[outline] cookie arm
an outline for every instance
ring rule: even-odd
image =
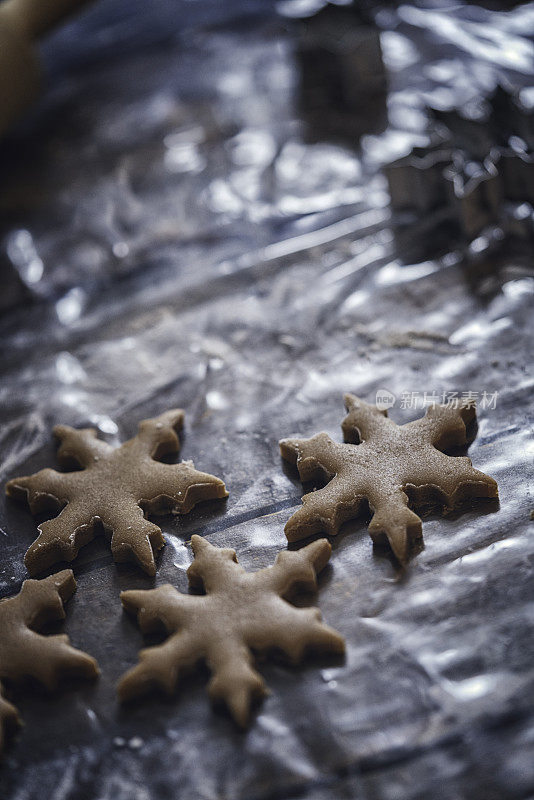
[[[252,666],[253,660],[249,648],[237,638],[229,637],[218,641],[210,646],[207,653],[207,662],[212,674],[208,687],[209,695],[213,702],[222,702],[226,705],[237,724],[244,728],[248,723],[253,699],[265,696],[268,692],[263,678]]]
[[[302,499],[303,505],[290,518],[284,528],[288,541],[296,541],[321,532],[331,535],[336,535],[344,522],[358,515],[362,503],[363,497],[352,485],[343,472],[335,476],[324,488],[305,494]]]
[[[32,579],[25,581],[19,595],[7,601],[6,612],[9,616],[1,658],[2,675],[14,680],[30,676],[36,679],[49,690],[55,689],[59,677],[64,674],[70,674],[92,678],[98,674],[97,663],[91,656],[70,646],[68,637],[64,634],[44,636],[36,632],[33,628],[42,627],[45,623],[65,618],[63,601],[69,598],[75,590],[76,584],[71,570],[65,570],[40,581]]]
[[[281,457],[288,462],[297,466],[300,477],[303,482],[316,480],[325,475],[330,479],[337,473],[343,462],[343,454],[340,450],[341,446],[334,442],[328,434],[323,432],[308,439],[284,439],[279,442]]]
[[[68,500],[73,487],[73,476],[77,473],[61,473],[47,467],[32,475],[11,479],[6,485],[6,493],[8,497],[18,501],[27,501],[32,513],[37,514],[49,509],[61,507]]]
[[[454,458],[454,463],[459,461],[464,462],[456,467],[456,485],[450,489],[445,498],[448,507],[453,508],[458,504],[469,498],[476,497],[494,499],[498,498],[498,485],[495,479],[476,469],[472,466],[470,458]]]
[[[433,486],[448,508],[453,508],[468,498],[479,497],[498,498],[498,489],[497,482],[489,476],[473,467],[470,458],[466,456],[449,456],[437,450],[432,450],[425,463],[420,465],[419,469],[413,466],[405,476],[405,483],[418,487]]]
[[[185,414],[182,409],[173,409],[163,413],[157,417],[144,420],[139,423],[136,439],[143,450],[152,458],[160,458],[165,455],[178,452],[180,448],[180,442],[177,433],[182,430]]]
[[[13,599],[17,604],[21,621],[26,625],[32,627],[39,627],[48,622],[61,620],[65,618],[64,603],[72,596],[76,589],[76,583],[72,570],[67,569],[41,580],[31,579],[24,581],[19,595]]]
[[[307,651],[341,654],[345,651],[345,640],[338,632],[323,623],[320,610],[316,608],[297,608],[283,599],[276,598],[266,610],[265,619],[258,623],[254,629],[248,631],[247,639],[250,646],[259,652],[266,652],[274,647],[282,651],[294,664],[299,664]]]
[[[74,502],[67,504],[58,516],[41,524],[38,529],[40,534],[25,554],[24,562],[30,574],[36,574],[43,571],[59,561],[65,560],[72,561],[76,556],[80,548],[94,538],[94,523],[85,510]]]
[[[86,653],[71,646],[67,635],[61,634],[50,636],[43,636],[37,633],[33,633],[19,653],[19,665],[10,677],[14,680],[18,677],[31,676],[43,685],[48,691],[53,691],[57,688],[60,677],[66,675],[88,678],[95,678],[99,673],[96,660]]]
[[[260,589],[269,589],[276,592],[279,596],[288,597],[296,588],[308,591],[314,591],[317,587],[316,576],[327,564],[331,554],[331,544],[325,539],[320,539],[296,551],[282,551],[277,555],[274,565],[254,574],[253,579]]]
[[[439,451],[466,444],[467,440],[466,426],[473,422],[476,418],[476,407],[472,404],[461,404],[457,406],[449,405],[432,405],[427,410],[425,416],[405,426],[421,432]]]
[[[379,410],[375,405],[369,404],[352,394],[344,394],[344,400],[345,406],[348,413],[342,423],[342,428],[345,442],[358,444],[362,441],[369,440],[375,435],[382,434],[384,429],[396,425],[392,421],[387,418],[387,410]]]
[[[213,475],[196,470],[192,462],[188,461],[177,464],[162,464],[155,462],[150,462],[150,468],[146,470],[142,488],[143,498],[140,502],[149,513],[158,513],[166,509],[172,509],[175,513],[184,514],[189,512],[199,502],[226,498],[228,494],[223,480]]]
[[[192,669],[204,653],[201,641],[195,634],[184,629],[187,619],[195,618],[198,598],[182,594],[168,583],[153,590],[129,590],[121,593],[121,603],[127,612],[136,615],[139,626],[143,633],[153,632],[163,627],[169,635],[169,639],[161,645],[142,650],[139,655],[139,663],[127,672],[121,679],[118,685],[118,693],[121,701],[126,701],[150,691],[155,688],[159,688],[170,694],[174,691],[182,673]]]
[[[112,512],[108,509],[105,526],[112,531],[111,548],[114,560],[119,563],[134,561],[149,575],[155,575],[156,571],[154,552],[162,548],[165,543],[160,527],[146,519],[142,509],[136,504],[132,502],[118,507]]]
[[[117,686],[118,697],[121,702],[126,702],[157,689],[163,690],[166,694],[172,694],[175,690],[181,676],[186,672],[191,671],[203,655],[203,651],[194,637],[187,632],[181,632],[174,635],[161,645],[144,649],[139,652],[139,663],[133,667],[123,675]]]
[[[165,584],[155,589],[147,590],[128,590],[121,592],[120,598],[124,610],[131,614],[135,614],[140,628],[144,634],[151,633],[163,627],[168,635],[176,632],[185,624],[188,614],[195,614],[197,597],[183,594],[169,584]]]
[[[68,468],[77,465],[86,468],[110,452],[112,448],[105,442],[97,438],[97,432],[94,428],[84,429],[77,429],[64,425],[56,425],[53,430],[54,436],[61,442],[56,456],[61,466]]]
[[[381,543],[388,541],[396,557],[401,564],[405,563],[408,557],[410,543],[415,540],[420,539],[422,535],[422,521],[408,506],[408,496],[400,489],[391,491],[381,490],[377,486],[369,498],[370,505],[374,513],[369,528],[369,533],[374,543]]]
[[[208,593],[220,589],[224,589],[240,575],[244,575],[244,570],[237,562],[235,550],[228,548],[220,548],[212,546],[205,538],[196,534],[192,536],[191,543],[194,555],[194,560],[187,570],[187,574],[190,586],[195,589],[204,590]]]

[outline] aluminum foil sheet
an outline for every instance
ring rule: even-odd
[[[407,213],[391,209],[384,166],[433,142],[435,112],[481,107],[498,85],[512,87],[527,106],[534,98],[534,3],[505,7],[439,3],[365,5],[364,25],[377,26],[387,82],[384,126],[360,119],[348,138],[314,136],[302,108],[302,30],[319,3],[133,2],[102,0],[43,46],[49,88],[31,118],[2,145],[0,155],[1,267],[6,286],[3,299],[0,464],[2,481],[54,464],[53,424],[95,425],[110,443],[134,434],[138,420],[177,405],[187,410],[183,457],[225,479],[231,495],[226,503],[205,505],[184,517],[161,517],[166,542],[154,581],[132,566],[115,565],[102,538],[84,548],[73,565],[78,584],[64,627],[74,644],[98,658],[103,674],[95,684],[71,683],[54,699],[31,689],[13,692],[26,726],[5,753],[0,775],[5,800],[111,800],[319,800],[348,798],[360,800],[517,800],[534,796],[534,555],[532,479],[533,260],[529,236],[491,224],[472,241],[438,207]],[[171,582],[186,591],[192,532],[237,550],[241,564],[253,569],[269,564],[286,544],[282,526],[301,501],[301,483],[280,461],[277,442],[283,436],[324,431],[341,438],[342,393],[349,390],[370,401],[385,390],[392,394],[391,416],[400,423],[419,417],[425,401],[467,391],[478,398],[479,433],[468,451],[475,466],[498,479],[501,504],[478,502],[444,518],[438,509],[423,518],[424,547],[402,572],[386,549],[372,548],[365,517],[348,524],[333,542],[333,558],[320,580],[317,601],[327,622],[347,637],[344,661],[313,660],[299,669],[269,660],[260,667],[272,691],[245,734],[208,704],[205,672],[185,681],[175,698],[148,697],[133,707],[118,708],[115,682],[136,660],[143,637],[117,601],[119,590]],[[35,535],[36,523],[25,508],[1,500],[1,595],[14,594],[25,577],[22,556]]]

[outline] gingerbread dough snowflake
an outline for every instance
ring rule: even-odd
[[[177,433],[183,427],[184,411],[170,410],[155,418],[142,421],[135,437],[116,448],[98,439],[94,429],[77,430],[67,426],[55,426],[54,433],[61,443],[58,453],[58,462],[64,467],[82,466],[83,470],[63,473],[48,468],[28,477],[16,478],[8,482],[6,489],[8,496],[26,498],[34,515],[53,508],[64,508],[59,515],[39,526],[40,535],[25,554],[25,565],[33,575],[61,560],[73,560],[81,547],[93,539],[96,533],[103,530],[111,534],[111,549],[116,562],[134,559],[150,576],[155,574],[154,550],[163,547],[164,541],[160,527],[145,519],[144,512],[152,514],[164,513],[169,510],[181,514],[189,512],[197,502],[226,497],[228,493],[222,480],[212,475],[195,470],[191,460],[171,465],[155,460],[168,454],[179,452],[180,445]]]
[[[121,679],[117,690],[123,702],[157,687],[173,694],[183,672],[192,670],[199,661],[206,661],[212,673],[208,691],[213,700],[225,703],[238,725],[245,726],[248,722],[252,699],[266,694],[265,682],[254,668],[252,652],[263,653],[272,649],[282,650],[294,663],[299,662],[308,649],[338,653],[344,652],[344,640],[339,634],[322,623],[319,610],[296,608],[284,599],[298,586],[307,589],[316,589],[316,575],[328,562],[332,548],[324,538],[296,551],[278,553],[274,566],[249,574],[237,562],[235,550],[216,548],[196,534],[191,540],[195,559],[188,570],[189,586],[206,591],[204,596],[184,595],[168,584],[153,590],[135,590],[122,592],[121,597],[124,608],[136,614],[142,631],[149,632],[163,626],[169,637],[163,644],[140,651],[140,662]]]
[[[76,584],[71,570],[65,570],[42,580],[26,580],[18,596],[0,601],[0,678],[16,682],[32,677],[50,691],[56,689],[59,678],[66,675],[93,678],[98,675],[97,663],[92,657],[70,646],[68,637],[64,634],[44,636],[34,631],[48,622],[65,619],[63,604],[75,592]],[[21,724],[16,708],[1,696],[0,683],[0,752],[3,744],[4,732]]]
[[[364,500],[368,502],[374,515],[369,526],[369,532],[374,542],[388,541],[397,559],[402,563],[406,561],[411,540],[421,537],[422,520],[408,507],[410,500],[416,504],[439,501],[449,508],[453,508],[468,497],[497,498],[498,492],[496,480],[473,468],[469,458],[448,456],[443,451],[466,443],[466,425],[475,419],[476,413],[473,405],[430,407],[423,418],[399,427],[387,417],[387,411],[382,411],[347,393],[345,403],[348,414],[342,424],[345,444],[334,442],[325,432],[306,440],[288,439],[280,441],[281,456],[286,460],[297,465],[302,481],[313,481],[326,476],[328,482],[326,487],[303,496],[303,505],[287,522],[285,529],[288,540],[295,541],[320,531],[333,535],[337,534],[342,523],[357,516]]]

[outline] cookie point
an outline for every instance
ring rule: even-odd
[[[332,553],[332,546],[330,542],[325,538],[323,538],[318,540],[318,544],[320,545],[321,549],[322,552],[326,554],[330,557]]]
[[[399,564],[403,567],[405,566],[408,560],[409,546],[408,537],[402,542],[390,539],[390,543],[391,549],[393,553]]]
[[[76,651],[79,655],[78,664],[79,668],[79,674],[83,675],[83,677],[90,679],[95,679],[99,677],[101,673],[98,663],[95,658],[82,651]]]
[[[299,455],[297,441],[290,439],[284,439],[279,441],[279,447],[282,458],[290,463],[295,464]]]
[[[344,404],[347,411],[351,410],[358,402],[358,398],[354,394],[350,393],[344,393],[343,398]]]
[[[214,478],[213,482],[212,484],[215,490],[215,499],[224,499],[228,497],[229,493],[227,489],[223,480],[219,478]]]
[[[137,600],[137,590],[126,590],[119,593],[121,604],[124,610],[130,613],[136,613],[139,607]]]
[[[307,545],[299,551],[305,559],[311,562],[317,574],[322,571],[330,559],[332,548],[330,543],[327,539],[323,538],[314,541]]]
[[[170,421],[173,429],[177,432],[182,430],[184,425],[185,417],[185,413],[183,409],[172,409],[161,417],[166,416]]]
[[[459,403],[459,410],[462,417],[465,421],[470,421],[476,417],[476,403],[473,401],[467,401]]]
[[[203,537],[197,534],[193,534],[191,538],[191,544],[194,554],[196,555],[198,551],[202,548],[203,545],[208,544],[207,540]]]
[[[152,560],[152,561],[142,565],[143,570],[151,577],[154,577],[156,574],[156,566],[154,560]]]
[[[492,491],[490,497],[494,499],[499,497],[499,491],[497,481],[490,476],[488,476],[487,475],[488,479],[487,485],[489,486]]]
[[[11,499],[18,501],[23,501],[28,502],[29,494],[29,490],[21,483],[26,479],[23,477],[18,477],[10,480],[6,483],[5,490],[7,496]]]
[[[66,568],[55,573],[52,577],[56,579],[57,581],[64,582],[70,579],[74,579],[74,574],[72,568]]]
[[[293,542],[298,541],[304,538],[299,532],[299,528],[291,523],[291,519],[285,524],[284,531],[288,542]]]
[[[54,574],[47,579],[56,589],[63,602],[67,601],[72,596],[76,590],[77,584],[72,569],[66,569]]]
[[[51,576],[51,578],[56,585],[64,587],[68,585],[75,589],[77,585],[74,575],[73,570],[68,568],[58,572]]]
[[[344,637],[338,632],[331,629],[331,635],[330,639],[331,643],[332,651],[342,656],[346,651],[346,641]]]
[[[227,705],[234,720],[241,729],[246,729],[250,723],[251,709],[251,704],[252,700],[251,695],[246,688],[240,688],[233,697],[227,699]]]
[[[24,564],[30,575],[33,576],[39,573],[42,568],[39,562],[39,555],[31,546],[26,553],[24,557]]]

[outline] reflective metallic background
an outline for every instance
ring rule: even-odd
[[[75,645],[96,656],[104,673],[96,685],[73,684],[52,700],[34,690],[13,694],[27,726],[6,752],[0,777],[3,798],[265,800],[356,798],[363,800],[514,800],[534,795],[533,659],[532,386],[533,297],[532,214],[529,198],[488,193],[485,173],[511,142],[527,166],[534,66],[534,3],[499,9],[441,2],[367,7],[349,23],[334,15],[308,18],[318,3],[183,2],[103,0],[44,45],[49,88],[31,118],[0,149],[1,268],[6,281],[3,295],[0,459],[2,480],[54,465],[53,424],[95,425],[111,443],[133,434],[138,420],[178,405],[187,412],[183,457],[227,480],[228,502],[201,507],[185,518],[161,517],[166,542],[154,582],[134,567],[114,565],[105,542],[97,539],[73,563],[79,590],[68,606],[65,627]],[[118,590],[171,582],[185,590],[192,532],[234,549],[249,569],[267,565],[286,544],[282,526],[301,501],[301,483],[279,460],[278,438],[324,430],[339,439],[344,390],[373,402],[378,388],[396,395],[390,416],[402,423],[420,415],[423,393],[478,392],[480,430],[469,451],[475,466],[498,479],[501,505],[478,503],[445,518],[437,510],[423,519],[425,547],[402,573],[385,550],[373,549],[363,518],[347,525],[337,538],[316,599],[327,622],[347,636],[345,662],[313,661],[299,670],[269,660],[260,667],[272,691],[246,735],[208,705],[204,675],[187,681],[172,701],[153,697],[121,711],[115,701],[115,682],[136,660],[143,637],[118,603]],[[26,576],[21,558],[35,535],[35,522],[25,508],[1,501],[2,595],[13,594]],[[519,130],[505,131],[508,112],[492,126],[490,98],[499,83],[518,106]],[[393,170],[407,202],[391,208],[389,190]],[[422,148],[400,165],[385,167],[414,148]],[[454,169],[445,195],[443,168]]]

